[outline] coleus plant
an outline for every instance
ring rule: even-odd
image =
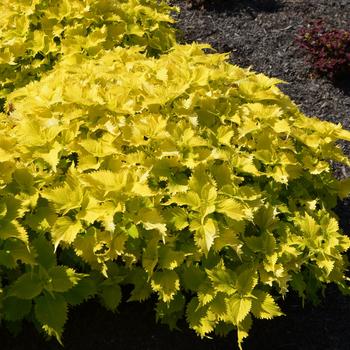
[[[342,29],[330,29],[323,20],[316,20],[301,28],[298,33],[295,40],[299,47],[304,50],[313,69],[317,74],[325,76],[333,80],[346,76],[350,76],[350,31]]]
[[[91,58],[97,56],[101,50],[107,50],[119,45],[127,47],[135,44],[144,46],[149,55],[156,55],[170,48],[175,42],[175,29],[170,26],[174,21],[170,15],[171,11],[176,9],[168,5],[165,1],[140,0],[28,0],[3,0],[0,4],[0,97],[6,97],[7,93],[32,81],[40,78],[43,73],[51,69],[60,57],[80,52]]]
[[[235,328],[240,349],[254,318],[272,318],[283,314],[278,304],[290,289],[297,291],[301,298],[315,299],[319,290],[329,283],[335,283],[344,291],[348,291],[346,272],[348,264],[344,253],[350,246],[350,239],[342,234],[332,207],[349,193],[349,181],[334,179],[328,160],[350,165],[350,161],[335,143],[339,139],[350,140],[350,132],[337,125],[307,117],[276,86],[280,81],[227,63],[227,54],[206,54],[202,51],[209,45],[175,45],[171,51],[157,58],[147,57],[142,47],[116,48],[104,52],[92,60],[83,53],[76,53],[62,58],[53,71],[9,95],[5,113],[1,114],[0,143],[0,311],[2,320],[35,319],[47,333],[60,341],[67,316],[67,307],[96,295],[108,309],[116,310],[121,298],[121,285],[130,284],[134,286],[129,300],[145,300],[153,293],[159,295],[156,310],[157,319],[173,327],[184,314],[190,327],[203,337],[213,332],[224,334]]]

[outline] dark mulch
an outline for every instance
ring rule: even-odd
[[[294,46],[293,39],[298,29],[311,19],[324,18],[331,26],[350,29],[350,0],[245,0],[214,1],[203,8],[191,9],[184,1],[174,0],[174,4],[180,6],[182,10],[178,17],[178,27],[184,31],[184,42],[196,41],[209,43],[220,52],[231,52],[231,62],[282,79],[289,83],[280,86],[300,107],[307,115],[342,124],[346,129],[350,129],[350,79],[334,84],[325,79],[313,77],[304,61],[304,54]],[[76,349],[127,350],[188,349],[195,350],[236,349],[234,334],[224,339],[217,338],[200,340],[184,323],[180,325],[182,330],[170,332],[167,327],[155,323],[152,301],[141,303],[122,303],[119,314],[113,314],[102,309],[94,300],[71,310],[64,337],[65,349],[70,350]],[[317,308],[307,304],[303,310],[299,300],[292,294],[281,305],[288,317],[280,317],[270,321],[255,320],[250,336],[245,343],[245,349],[278,350],[350,350],[350,297],[343,297],[336,288],[330,286],[326,292],[326,298]],[[1,350],[15,350],[24,349],[47,350],[60,349],[59,345],[53,341],[45,342],[32,325],[25,325],[23,332],[14,338],[0,327]],[[342,227],[345,232],[350,233],[350,199],[339,204],[336,210]],[[350,169],[335,164],[336,177],[350,177]],[[342,142],[341,144],[346,153],[350,155],[349,143]]]

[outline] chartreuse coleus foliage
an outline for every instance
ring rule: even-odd
[[[97,56],[101,50],[110,49],[119,45],[127,47],[135,44],[144,46],[149,55],[155,55],[170,48],[175,42],[175,30],[169,25],[174,22],[170,15],[172,8],[165,1],[143,0],[3,0],[0,4],[0,97],[5,97],[9,91],[24,85],[32,80],[39,79],[43,73],[51,69],[60,57],[80,52],[91,58]]]
[[[105,306],[114,311],[121,300],[121,284],[135,285],[129,300],[144,300],[154,293],[158,295],[157,318],[173,327],[185,313],[189,326],[202,337],[214,332],[222,335],[236,328],[240,349],[255,317],[269,319],[283,314],[278,305],[278,299],[292,289],[297,291],[301,298],[315,298],[322,285],[333,282],[345,291],[347,261],[343,254],[350,246],[349,238],[342,234],[332,210],[338,197],[343,198],[349,194],[349,180],[338,181],[332,175],[330,160],[350,165],[349,161],[335,142],[339,139],[350,140],[350,132],[337,125],[307,117],[275,86],[281,81],[226,63],[226,54],[206,54],[202,51],[209,46],[194,45],[176,46],[168,53],[151,59],[139,47],[111,49],[93,60],[81,53],[62,58],[53,71],[41,79],[8,95],[7,114],[1,115],[0,142],[0,193],[1,197],[0,256],[2,287],[0,297],[1,317],[6,320],[19,319],[32,314],[45,331],[60,340],[66,316],[67,304],[74,304],[97,294]],[[56,266],[54,250],[60,257]]]

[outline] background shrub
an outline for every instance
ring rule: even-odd
[[[175,42],[175,30],[169,25],[174,22],[170,15],[172,8],[164,1],[140,0],[50,0],[3,0],[0,5],[0,97],[4,97],[15,88],[23,86],[29,82],[40,78],[43,73],[51,69],[60,57],[80,52],[91,58],[95,57],[102,50],[109,50],[116,46],[126,46],[139,45],[144,46],[148,54],[156,55],[170,48]]]
[[[307,54],[313,70],[317,73],[325,76],[331,79],[341,78],[350,74],[350,31],[342,29],[328,29],[323,20],[317,20],[300,29],[296,41],[299,46]]]

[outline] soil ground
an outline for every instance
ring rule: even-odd
[[[183,31],[183,42],[197,41],[210,43],[218,52],[230,52],[230,59],[232,63],[288,81],[279,87],[294,100],[307,115],[342,124],[346,129],[350,129],[350,78],[334,84],[326,79],[313,77],[305,61],[304,55],[292,42],[299,28],[312,19],[324,18],[332,27],[350,29],[350,0],[240,0],[214,1],[201,8],[192,8],[183,0],[174,0],[173,3],[181,7],[181,14],[176,16],[178,22],[177,27]],[[188,329],[185,323],[179,325],[181,330],[170,332],[167,327],[156,323],[154,313],[154,300],[142,303],[122,303],[117,314],[106,311],[95,301],[91,301],[71,310],[64,337],[65,350],[81,349],[87,350],[179,350],[227,350],[236,348],[234,334],[225,338],[201,339]],[[280,304],[287,316],[268,321],[256,320],[244,347],[248,350],[350,350],[350,297],[343,297],[336,288],[330,286],[326,291],[324,300],[316,308],[308,304],[303,308],[300,300],[291,294]],[[0,328],[0,350],[57,350],[62,348],[54,341],[46,342],[31,324],[25,324],[22,331],[14,338],[5,329]],[[344,232],[350,233],[350,199],[339,204],[336,210]],[[350,169],[338,165],[334,166],[336,176],[341,178],[350,176]],[[344,142],[340,145],[350,157],[350,144]]]

